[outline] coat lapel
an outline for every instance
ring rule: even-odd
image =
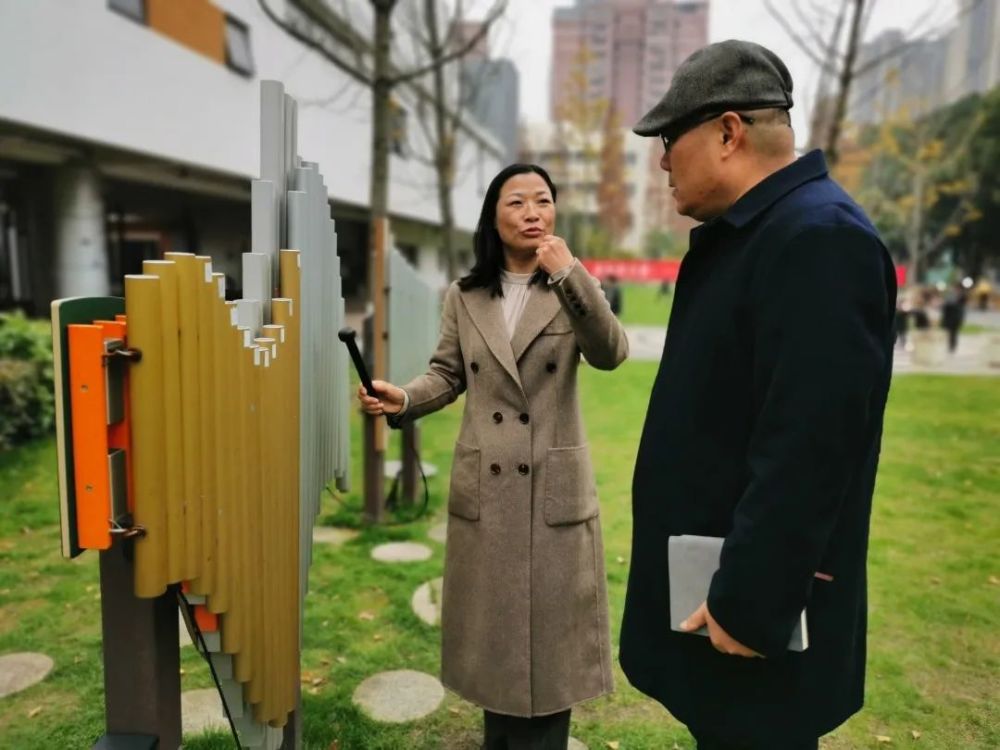
[[[538,286],[532,286],[526,305],[511,342],[511,346],[515,363],[519,361],[528,347],[540,333],[553,319],[562,307],[557,295],[553,290]]]
[[[523,392],[516,363],[504,321],[500,297],[491,298],[489,290],[482,288],[462,292],[460,296],[475,326],[493,354]]]

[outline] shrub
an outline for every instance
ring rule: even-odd
[[[54,425],[53,363],[51,349],[51,333],[46,321],[30,321],[20,312],[0,314],[0,450],[5,450],[20,442],[49,433]]]

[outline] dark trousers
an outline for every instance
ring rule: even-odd
[[[779,744],[771,743],[764,745],[758,745],[739,743],[735,744],[695,735],[698,750],[818,750],[818,739],[803,741],[793,741]]]
[[[567,710],[553,715],[527,718],[511,716],[484,711],[484,738],[483,750],[566,750],[568,743],[571,711]]]

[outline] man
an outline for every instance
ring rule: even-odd
[[[892,364],[895,276],[891,259],[863,211],[830,179],[820,151],[796,159],[788,111],[792,104],[792,79],[778,56],[752,42],[728,41],[697,51],[680,66],[666,95],[634,128],[639,135],[663,138],[662,168],[669,173],[678,211],[705,223],[691,232],[690,248],[679,273],[662,362],[653,389],[634,474],[632,562],[621,639],[621,664],[633,685],[661,702],[692,731],[700,749],[795,750],[818,747],[818,738],[859,710],[863,702],[866,620],[865,570],[871,501]],[[702,606],[685,616],[689,632],[707,626],[710,637],[670,630],[668,537],[685,534],[724,538],[720,564]],[[807,611],[809,647],[802,653],[787,649],[804,607]]]

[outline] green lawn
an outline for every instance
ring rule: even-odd
[[[673,297],[671,293],[664,296],[660,294],[660,287],[659,283],[641,284],[622,284],[623,298],[622,311],[620,315],[621,322],[626,325],[654,326],[666,329]]]
[[[1000,717],[995,703],[1000,690],[1000,576],[998,502],[1000,495],[1000,378],[898,377],[892,393],[873,520],[870,565],[871,620],[867,708],[822,744],[834,750],[904,746],[947,750],[1000,747]],[[435,673],[438,666],[438,631],[422,624],[410,610],[409,600],[417,585],[441,574],[442,547],[428,563],[391,567],[374,564],[367,555],[374,544],[389,539],[424,539],[430,519],[413,524],[370,530],[342,548],[317,547],[307,603],[304,663],[305,736],[307,748],[349,750],[478,749],[480,711],[453,696],[431,718],[405,726],[378,726],[352,708],[350,695],[361,680],[379,670],[410,668]],[[49,679],[21,694],[0,700],[0,748],[86,748],[103,731],[97,560],[91,553],[72,563],[59,558],[53,441],[45,440],[0,456],[0,653],[35,649],[51,654],[57,665]],[[594,447],[603,512],[613,629],[617,640],[629,554],[631,469],[655,363],[630,363],[615,373],[581,372],[585,411]],[[687,733],[658,706],[629,687],[619,671],[615,695],[584,705],[574,712],[573,734],[596,750],[617,739],[622,750],[692,748]],[[461,418],[458,405],[423,421],[424,458],[438,465],[442,473],[431,481],[432,513],[441,519],[450,449]],[[184,688],[208,687],[209,675],[190,648],[184,649]],[[356,492],[342,501],[324,500],[324,519],[346,521],[357,518]],[[185,746],[201,750],[230,748],[227,736],[190,737]],[[878,741],[877,736],[892,737],[891,746]],[[606,408],[612,392],[616,408]]]

